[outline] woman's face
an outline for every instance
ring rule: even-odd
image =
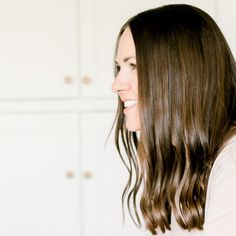
[[[126,128],[130,131],[138,131],[140,128],[140,122],[138,108],[138,85],[136,65],[136,58],[135,47],[132,35],[130,29],[127,27],[121,36],[118,46],[116,58],[116,62],[117,74],[115,79],[112,85],[113,92],[117,93],[121,100],[124,104],[124,111],[125,116]]]

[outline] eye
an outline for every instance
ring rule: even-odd
[[[136,68],[136,64],[134,63],[129,63],[130,68],[133,70],[137,69]]]
[[[115,75],[117,75],[118,74],[120,70],[120,66],[116,63],[115,66]]]

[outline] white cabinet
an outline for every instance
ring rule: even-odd
[[[114,147],[113,134],[106,142],[114,117],[114,112],[102,112],[98,113],[90,112],[74,112],[70,113],[32,113],[0,114],[0,220],[1,224],[0,235],[9,236],[104,236],[112,235],[117,236],[148,235],[144,229],[140,230],[134,225],[127,212],[125,225],[122,216],[121,195],[127,180],[127,172]]]
[[[116,151],[114,147],[113,133],[106,143],[110,129],[114,119],[114,113],[108,112],[103,113],[85,113],[81,115],[81,124],[83,139],[81,140],[82,144],[82,151],[83,161],[82,165],[83,181],[82,187],[83,223],[83,236],[129,236],[133,235],[140,236],[149,235],[149,233],[143,229],[137,228],[132,221],[127,212],[126,213],[126,219],[123,223],[122,212],[122,205],[121,201],[122,193],[128,178],[127,171]]]
[[[24,114],[0,114],[0,223],[0,235],[9,236],[77,236],[81,235],[81,227],[80,190],[79,175],[80,171],[79,146],[79,132],[78,128],[79,116],[76,114],[65,113],[51,114]]]
[[[0,1],[0,65],[0,99],[45,98],[73,98],[78,96],[78,37],[77,33],[78,21],[77,16],[78,4],[78,0],[9,0],[7,1]]]
[[[115,98],[110,89],[113,78],[113,60],[116,38],[120,28],[126,20],[140,11],[166,4],[175,3],[185,3],[197,6],[205,10],[218,21],[229,41],[231,47],[236,51],[235,28],[232,23],[236,20],[232,5],[234,4],[233,0],[207,0],[163,0],[157,1],[149,0],[141,1],[131,0],[127,1],[105,0],[40,0],[10,0],[0,2],[0,63],[1,67],[0,74],[0,99],[68,99],[85,98],[106,99]]]

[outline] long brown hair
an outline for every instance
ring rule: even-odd
[[[236,118],[236,65],[230,50],[222,33],[212,18],[205,12],[195,7],[184,4],[174,4],[153,9],[140,13],[128,20],[122,28],[118,37],[117,44],[125,28],[129,27],[133,36],[136,52],[138,83],[138,101],[140,120],[140,137],[134,132],[129,132],[125,127],[124,122],[123,105],[120,99],[117,110],[115,140],[117,148],[130,174],[128,182],[123,195],[123,201],[128,194],[127,200],[130,211],[133,204],[138,223],[140,223],[138,209],[140,209],[147,228],[155,235],[158,228],[163,232],[170,228],[171,213],[173,214],[181,227],[188,230],[195,228],[203,229],[207,186],[210,172],[216,158],[226,139],[233,135],[232,128]],[[140,189],[141,191],[140,205],[138,208],[136,198]],[[123,146],[128,160],[122,155],[120,142]],[[132,184],[132,178],[136,179]]]

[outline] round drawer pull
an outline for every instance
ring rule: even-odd
[[[75,172],[73,171],[67,171],[66,176],[68,179],[71,179],[75,177]]]
[[[88,171],[85,171],[84,173],[84,177],[87,179],[91,179],[93,175],[92,176],[92,172]]]
[[[83,76],[81,80],[81,82],[85,85],[91,84],[92,82],[92,81],[91,77],[87,76]]]
[[[72,84],[74,82],[74,78],[72,76],[68,75],[64,77],[64,80],[65,84]]]

